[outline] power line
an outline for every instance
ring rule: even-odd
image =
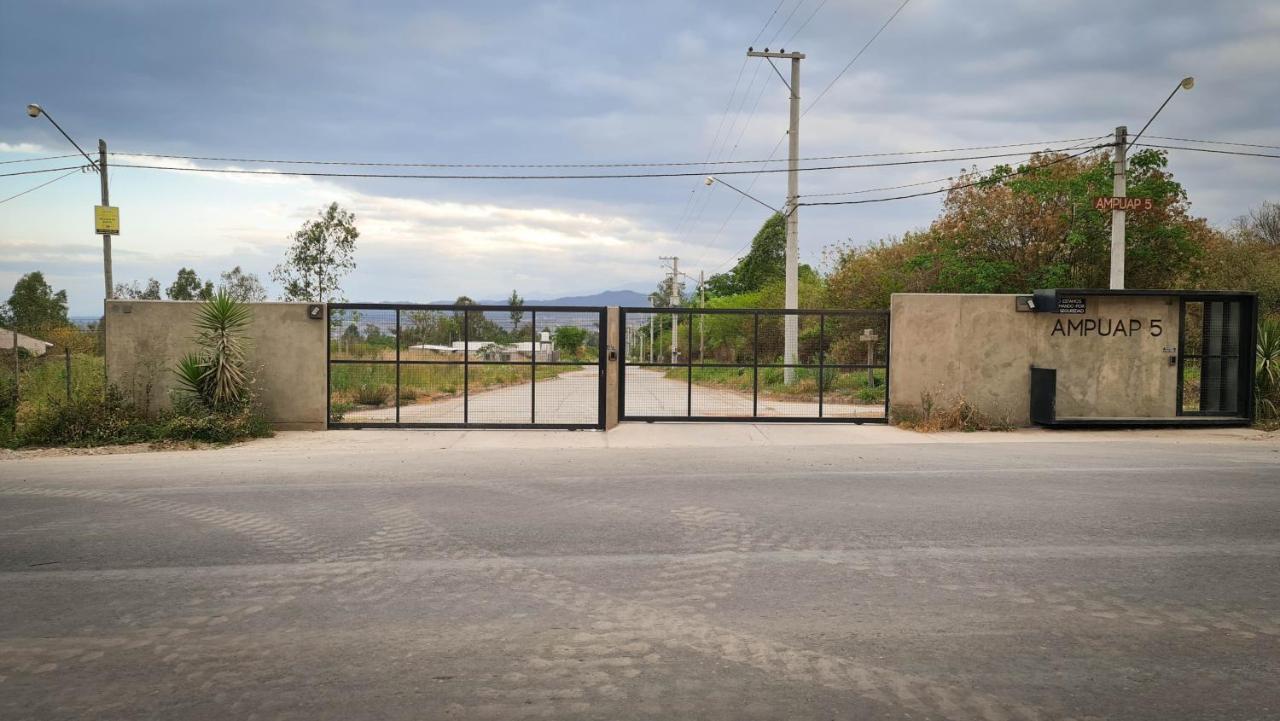
[[[78,154],[64,154],[66,155],[45,156],[43,157],[19,159],[0,161],[0,164],[25,163],[67,158],[70,157],[82,157]]]
[[[1167,140],[1181,142],[1187,142],[1245,147],[1249,147],[1280,150],[1280,146],[1276,145],[1270,145],[1228,141],[1191,139],[1165,136],[1151,135],[1146,137],[1154,139]]]
[[[853,65],[907,5],[912,0],[904,0],[901,4],[877,31],[861,48],[848,63],[830,82],[808,107],[803,111],[802,115],[808,113],[827,93],[836,83]]]
[[[898,185],[869,188],[852,191],[845,191],[802,195],[798,197],[832,197],[861,194],[880,191],[895,190],[934,184],[953,180],[955,175],[946,177]],[[1089,138],[1077,139],[1089,142],[1095,142],[1109,136],[1103,135]],[[1075,146],[1064,150],[1073,150],[1080,146]],[[996,168],[990,168],[983,172],[991,172]]]
[[[40,169],[34,170],[12,172],[0,174],[0,177],[7,177],[38,174],[72,170],[79,170],[83,167],[89,166],[64,166],[64,167]],[[726,171],[721,174],[727,174],[734,171]]]
[[[755,164],[785,161],[771,157],[763,159],[650,162],[547,163],[526,164],[512,163],[452,163],[311,160],[178,155],[123,151],[115,151],[108,154],[117,157],[141,157],[198,161],[298,165],[315,165],[361,167],[409,167],[475,169],[506,169],[601,168],[690,167]],[[937,149],[814,156],[797,158],[802,162],[919,155],[984,150],[1067,143],[1097,139],[1090,137],[1061,139]]]
[[[790,45],[792,42],[805,27],[809,24],[829,0],[822,0],[813,11],[806,19],[788,38],[784,43],[784,45]]]
[[[0,200],[0,205],[45,187],[77,173],[82,172],[82,168],[77,168],[65,174],[24,191]]]
[[[801,206],[823,206],[867,204],[894,201],[934,195],[975,186],[1025,174],[1069,160],[1080,157],[1105,146],[1094,146],[1077,153],[1060,157],[1040,165],[1024,167],[1003,175],[998,178],[985,178],[975,181],[933,190],[897,196],[861,200],[816,202],[812,203],[797,203]]]
[[[1227,155],[1252,157],[1273,158],[1280,158],[1280,154],[1270,154],[1216,149],[1144,143],[1138,143],[1137,146],[1173,150],[1184,150],[1188,151]]]

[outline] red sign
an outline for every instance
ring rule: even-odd
[[[1093,199],[1093,207],[1098,211],[1120,210],[1129,211],[1152,210],[1155,202],[1150,198],[1126,197],[1098,197]]]

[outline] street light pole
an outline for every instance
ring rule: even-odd
[[[790,92],[788,141],[788,186],[785,218],[786,226],[785,279],[784,306],[787,310],[798,310],[798,172],[800,104],[799,86],[800,82],[800,61],[806,57],[803,53],[782,51],[770,52],[767,48],[762,52],[749,49],[748,56],[765,58],[772,65],[772,58],[791,59],[790,84],[786,83]],[[784,383],[789,385],[795,381],[795,365],[798,361],[798,315],[788,313],[784,319]]]
[[[71,136],[64,131],[61,127],[42,106],[33,103],[27,105],[27,114],[32,118],[37,118],[43,115],[80,153],[100,176],[101,194],[101,202],[104,207],[109,206],[109,184],[107,172],[107,153],[105,140],[99,139],[98,143],[99,157],[97,162],[85,152]],[[103,234],[104,277],[105,287],[105,299],[113,299],[113,285],[110,234]]]
[[[1189,76],[1182,79],[1132,140],[1127,139],[1127,126],[1118,126],[1115,131],[1115,154],[1113,168],[1113,196],[1119,198],[1127,197],[1127,179],[1126,174],[1127,148],[1136,144],[1155,119],[1179,90],[1191,90],[1196,82]],[[1112,209],[1112,225],[1109,285],[1111,289],[1125,289],[1125,268],[1126,240],[1125,236],[1126,212],[1122,209]]]

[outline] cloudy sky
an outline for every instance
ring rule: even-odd
[[[112,151],[242,158],[461,163],[656,162],[768,158],[786,130],[786,89],[768,66],[743,58],[748,44],[805,51],[801,92],[807,109],[902,0],[648,0],[644,2],[182,2],[18,0],[0,6],[0,173],[74,165],[74,159],[11,163],[71,150],[47,121],[27,118],[25,104],[38,101],[87,149],[105,137]],[[591,180],[431,180],[251,177],[118,168],[110,173],[113,204],[121,207],[123,232],[114,245],[116,280],[172,279],[180,265],[210,276],[237,264],[266,277],[298,225],[331,200],[354,210],[361,231],[355,272],[344,285],[348,299],[429,301],[457,296],[504,297],[513,287],[529,298],[545,298],[622,288],[650,290],[660,276],[658,256],[676,254],[689,272],[723,270],[740,252],[770,211],[699,178]],[[1181,77],[1195,75],[1196,88],[1174,99],[1149,134],[1280,145],[1280,4],[1191,0],[976,1],[912,0],[877,41],[802,118],[802,156],[893,152],[1102,136],[1121,123],[1137,131]],[[70,295],[73,315],[101,310],[101,245],[91,226],[99,185],[93,174],[77,174],[0,205],[0,289],[5,295],[20,274],[39,268]],[[1263,200],[1280,200],[1280,161],[1184,152],[1172,155],[1172,168],[1189,189],[1195,212],[1223,225]],[[933,198],[801,211],[802,259],[815,264],[834,242],[865,242],[929,224],[941,203]],[[829,193],[924,181],[1003,161],[992,159],[803,173],[801,194]],[[775,207],[784,201],[784,174],[725,177]],[[0,176],[0,200],[58,176]],[[295,165],[168,160],[187,167],[297,169]],[[116,156],[117,164],[160,161]]]

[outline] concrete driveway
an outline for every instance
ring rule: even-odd
[[[610,434],[374,431],[295,434],[221,450],[0,460],[0,717],[16,719],[436,718],[1085,719],[1272,719],[1280,701],[1280,442],[1251,432],[912,435],[889,428],[710,426],[626,426]]]

